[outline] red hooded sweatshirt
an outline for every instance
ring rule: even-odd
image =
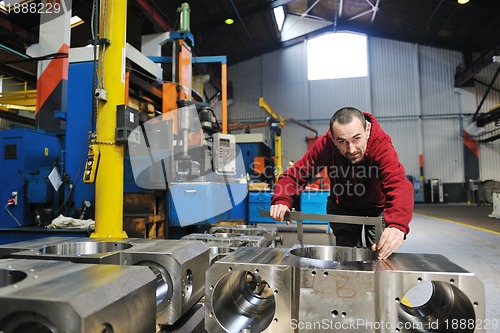
[[[372,124],[371,130],[363,160],[356,165],[352,165],[339,151],[334,145],[332,135],[329,131],[319,138],[303,157],[281,175],[274,189],[272,204],[282,204],[291,207],[311,178],[327,166],[331,184],[328,205],[328,212],[336,214],[362,216],[378,216],[383,212],[386,226],[396,228],[408,234],[414,204],[413,187],[410,181],[406,178],[405,171],[399,160],[390,138],[382,129],[374,117],[368,113],[364,113],[366,120]]]

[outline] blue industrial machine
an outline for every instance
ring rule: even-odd
[[[25,129],[0,131],[0,147],[1,151],[0,168],[0,181],[2,185],[0,191],[0,198],[5,208],[0,211],[0,227],[11,227],[34,224],[36,219],[40,219],[44,212],[48,210],[53,211],[58,202],[56,197],[57,193],[48,178],[53,168],[59,171],[61,155],[61,144],[59,138],[54,135],[40,131]]]
[[[89,214],[94,201],[94,184],[83,184],[82,177],[88,143],[88,134],[91,118],[91,97],[93,62],[82,62],[69,64],[68,83],[68,97],[67,102],[68,112],[58,112],[56,116],[65,122],[65,130],[16,129],[0,131],[0,184],[0,198],[6,207],[0,211],[0,229],[20,226],[48,225],[55,216],[60,215],[81,217],[84,209]],[[51,172],[56,188],[49,179]],[[57,180],[61,182],[57,188]]]

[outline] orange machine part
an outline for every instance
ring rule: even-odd
[[[255,174],[264,174],[265,172],[265,157],[261,156],[256,156],[258,157],[254,157],[254,163],[253,170]]]
[[[184,90],[187,100],[191,100],[192,80],[192,56],[190,48],[186,44],[183,40],[179,40],[179,46],[180,48],[178,60],[179,62],[178,66],[179,78],[179,84],[182,89],[180,90]]]

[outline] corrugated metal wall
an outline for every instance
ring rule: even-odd
[[[454,91],[455,68],[462,62],[462,55],[457,52],[378,38],[369,38],[369,76],[365,78],[307,81],[307,49],[305,43],[265,55],[247,62],[229,67],[228,74],[233,83],[235,100],[230,109],[230,119],[264,119],[264,113],[257,108],[255,100],[262,95],[279,115],[307,121],[322,134],[327,130],[329,119],[335,110],[348,105],[373,113],[387,132],[392,136],[393,143],[408,174],[419,175],[418,156],[422,152],[424,156],[424,175],[425,179],[438,178],[447,183],[464,182],[463,149],[461,136],[459,96]],[[283,132],[283,153],[285,162],[299,159],[306,150],[305,136],[309,135],[308,131],[294,125],[287,125]],[[497,145],[489,144],[481,154],[481,178],[499,178],[497,168],[500,152]]]

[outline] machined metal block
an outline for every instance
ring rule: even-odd
[[[39,249],[45,246],[49,246],[55,244],[65,241],[69,242],[75,239],[74,237],[45,237],[47,238],[35,239],[36,240],[23,241],[14,243],[2,244],[0,246],[0,258],[4,258],[9,256],[13,253],[18,252],[35,249]]]
[[[228,233],[241,234],[253,236],[261,236],[265,237],[269,245],[266,246],[271,247],[276,247],[276,243],[280,243],[283,244],[282,236],[278,234],[278,229],[273,227],[265,227],[250,225],[239,225],[235,226],[219,226],[211,227],[209,231],[210,234],[223,233]]]
[[[434,254],[420,254],[396,253],[391,256],[389,260],[379,262],[380,271],[378,288],[382,291],[379,294],[380,321],[397,324],[401,332],[449,332],[472,333],[485,332],[488,325],[485,325],[485,292],[483,283],[472,273],[455,264],[442,255]]]
[[[425,254],[395,253],[387,260],[377,260],[374,252],[364,248],[352,248],[329,246],[308,246],[303,248],[299,247],[289,250],[295,258],[290,264],[300,268],[296,281],[300,284],[299,311],[296,325],[300,332],[316,332],[320,329],[367,333],[384,332],[451,332],[450,328],[454,325],[467,323],[470,327],[459,330],[464,333],[483,332],[483,327],[475,327],[474,323],[484,323],[484,286],[472,273],[468,272],[441,255]]]
[[[396,253],[387,260],[381,261],[376,259],[376,254],[367,249],[326,246],[307,246],[288,249],[268,249],[242,248],[214,263],[207,273],[207,294],[206,329],[211,332],[238,332],[242,330],[270,332],[316,332],[320,331],[339,332],[387,333],[391,332],[459,332],[472,333],[483,332],[485,311],[484,300],[484,287],[477,277],[440,255]],[[272,312],[273,308],[266,309],[270,315],[257,323],[250,318],[261,308],[256,307],[262,299],[260,295],[252,292],[251,286],[265,280],[272,290],[281,285],[284,278],[293,281],[288,286],[290,300],[285,303],[288,308],[286,312]],[[278,292],[274,299],[276,306],[282,305]],[[280,313],[290,314],[290,319],[284,322]],[[266,272],[267,276],[260,278],[260,272]],[[273,325],[276,319],[282,325]],[[283,271],[289,272],[282,276]]]
[[[61,237],[49,237],[25,242],[2,245],[2,247],[11,252],[10,257],[15,258],[34,259],[70,261],[76,263],[109,264],[120,264],[120,251],[131,248],[130,239],[100,239]],[[11,251],[15,248],[24,250],[18,251]]]
[[[69,261],[79,263],[87,263],[147,266],[156,274],[157,324],[171,325],[204,296],[205,273],[209,266],[209,249],[203,242],[197,241],[162,240],[137,238],[119,239],[63,238],[58,242],[51,237],[48,243],[43,239],[24,243],[22,250],[29,246],[29,250],[11,253],[10,257],[17,258],[55,260]],[[9,249],[15,246],[15,243],[5,247]]]
[[[218,247],[222,246],[231,247],[269,247],[270,243],[264,236],[255,236],[242,234],[228,233],[202,234],[204,233],[194,233],[182,237],[183,240],[197,240],[205,242],[208,246],[213,247],[213,246]]]
[[[200,302],[196,304],[179,320],[173,325],[160,325],[160,331],[157,333],[207,333],[204,328],[204,324],[205,312],[204,303]]]
[[[233,252],[237,249],[236,247],[216,246],[211,246],[209,249],[209,260],[210,266],[216,261]]]
[[[201,241],[175,240],[133,239],[130,244],[134,246],[121,252],[121,264],[126,265],[140,265],[150,267],[157,277],[157,323],[164,325],[172,325],[204,296],[205,274],[209,266],[209,248]]]
[[[377,322],[377,310],[375,306],[379,291],[377,287],[376,253],[367,249],[329,246],[308,246],[303,248],[299,246],[290,250],[291,256],[287,257],[287,263],[297,268],[296,283],[300,286],[298,298],[298,309],[297,318],[291,323],[290,328],[303,332],[316,332],[320,330],[350,332],[368,332],[362,327],[357,327],[358,320],[362,317],[367,322]]]
[[[1,259],[0,264],[0,331],[5,333],[26,332],[72,332],[77,333],[128,332],[155,332],[155,275],[146,267],[137,267],[109,265],[77,264],[61,261],[16,259]]]
[[[283,257],[290,255],[281,249],[263,248],[239,248],[234,252],[214,263],[207,272],[206,276],[205,321],[205,329],[210,333],[227,332],[290,332],[290,321],[295,318],[297,309],[294,305],[297,286],[294,282],[294,267],[282,264]]]

